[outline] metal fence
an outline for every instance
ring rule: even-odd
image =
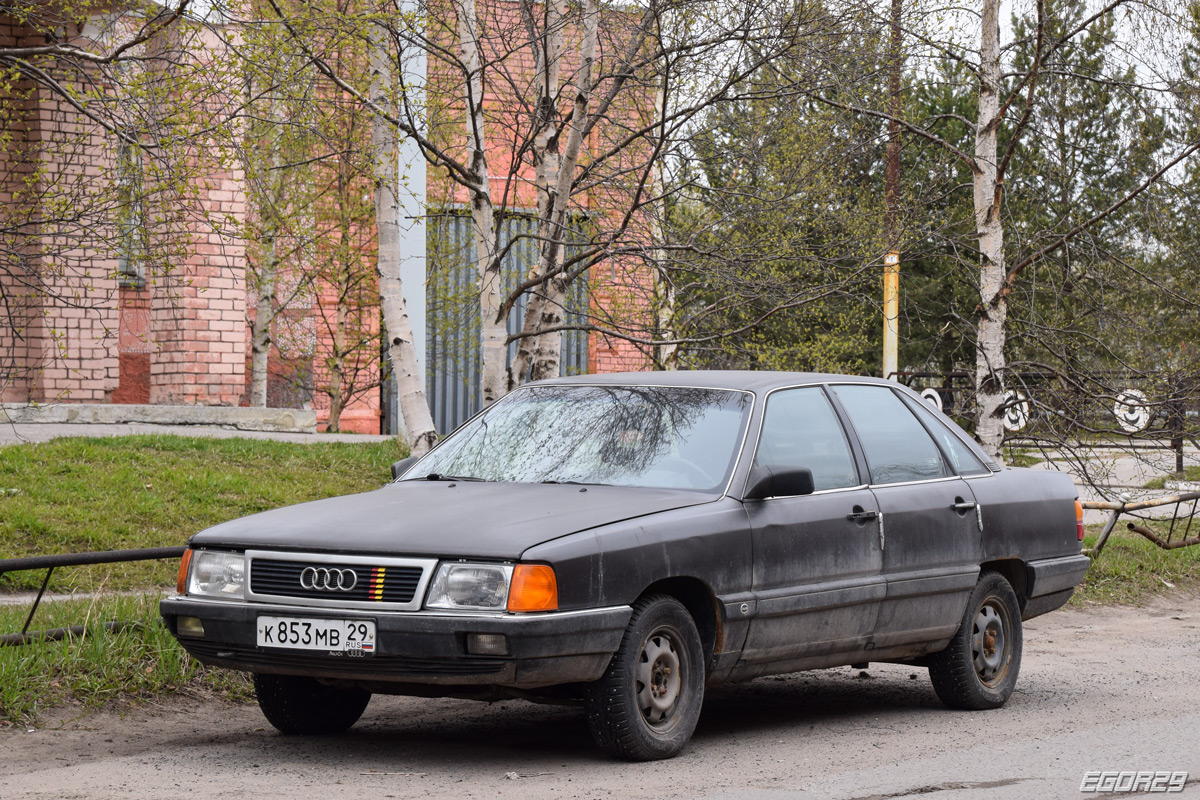
[[[1078,381],[1066,379],[1057,373],[1025,371],[1009,376],[1003,411],[1006,443],[1018,446],[1036,446],[1077,436],[1119,437],[1122,448],[1154,450],[1170,449],[1175,452],[1176,472],[1183,472],[1183,444],[1189,442],[1200,447],[1196,434],[1200,417],[1200,392],[1194,382],[1167,374],[1090,373]],[[896,375],[902,382],[920,392],[930,402],[961,421],[974,416],[974,376],[965,371],[935,372],[907,371]]]
[[[426,287],[427,320],[426,365],[426,391],[435,425],[439,433],[448,434],[481,408],[481,325],[471,217],[465,210],[453,209],[427,218],[428,281]],[[537,220],[530,215],[509,213],[501,227],[501,248],[510,248],[502,262],[505,292],[516,287],[538,260]],[[586,373],[588,362],[588,337],[586,331],[564,331],[560,374],[569,375]],[[567,324],[586,322],[589,301],[588,282],[585,277],[574,282],[566,299],[565,320]],[[527,296],[522,296],[508,317],[507,328],[509,335],[518,333],[524,324]],[[393,381],[387,380],[388,433],[398,430],[398,411]],[[568,245],[563,258],[570,260],[579,250]],[[509,344],[508,362],[516,355],[517,343]],[[577,227],[569,238],[583,234]]]
[[[20,645],[41,641],[51,641],[85,634],[84,625],[29,632],[35,614],[44,596],[54,570],[60,567],[78,566],[174,558],[181,558],[186,547],[178,546],[112,551],[50,555],[5,559],[0,559],[0,577],[9,572],[46,569],[45,576],[20,633],[0,635],[0,646]],[[128,627],[131,623],[119,621],[110,621],[102,624],[109,631]]]
[[[1170,521],[1166,535],[1155,532],[1145,525],[1135,522],[1126,523],[1128,530],[1141,536],[1162,549],[1176,549],[1200,545],[1200,535],[1190,536],[1200,499],[1200,492],[1190,492],[1177,495],[1136,502],[1123,500],[1113,501],[1087,501],[1080,504],[1086,509],[1111,511],[1110,515],[1094,547],[1083,552],[1094,558],[1101,554],[1121,515],[1172,505],[1176,505],[1172,515],[1159,521]]]

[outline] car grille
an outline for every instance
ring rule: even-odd
[[[256,594],[301,598],[342,599],[354,601],[369,601],[391,603],[410,603],[413,599],[423,573],[422,567],[375,566],[370,564],[317,564],[305,562],[265,560],[251,560],[250,577],[251,590]],[[354,572],[354,588],[347,590],[319,590],[302,588],[301,577],[306,569],[331,569]]]
[[[332,608],[410,611],[419,609],[424,599],[423,594],[437,561],[432,559],[402,558],[366,555],[359,556],[252,550],[246,552],[249,576],[247,598],[252,601]]]

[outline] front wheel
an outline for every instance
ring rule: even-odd
[[[639,762],[667,758],[678,754],[690,738],[698,721],[703,699],[705,676],[703,648],[694,621],[685,607],[672,597],[652,596],[638,601],[619,648],[604,675],[589,687],[585,697],[589,730],[599,747],[618,757]]]
[[[1019,604],[1015,593],[1005,578],[997,573],[989,572],[982,575],[973,591],[959,629],[946,649],[930,657],[929,673],[935,691],[944,704],[952,708],[978,710],[1000,707],[1007,701],[1015,686],[1020,666],[1022,647],[1022,630]]]
[[[371,697],[370,692],[355,688],[341,688],[325,685],[311,677],[267,674],[254,674],[254,686],[258,702],[264,715],[271,724],[284,734],[309,735],[341,733],[351,727],[361,716]]]

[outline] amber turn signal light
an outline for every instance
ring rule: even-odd
[[[1077,498],[1075,501],[1077,534],[1078,541],[1082,542],[1084,538],[1085,530],[1083,519],[1084,514],[1082,504]]]
[[[557,581],[553,568],[547,565],[533,564],[517,564],[513,571],[508,598],[507,609],[511,612],[553,611],[558,609]]]
[[[186,593],[186,586],[190,562],[193,551],[190,549],[186,549],[182,557],[178,574],[176,588],[178,594],[182,595]]]

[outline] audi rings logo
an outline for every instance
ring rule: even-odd
[[[317,567],[307,567],[301,572],[299,583],[305,590],[350,592],[357,586],[357,573],[352,569],[344,569]]]

